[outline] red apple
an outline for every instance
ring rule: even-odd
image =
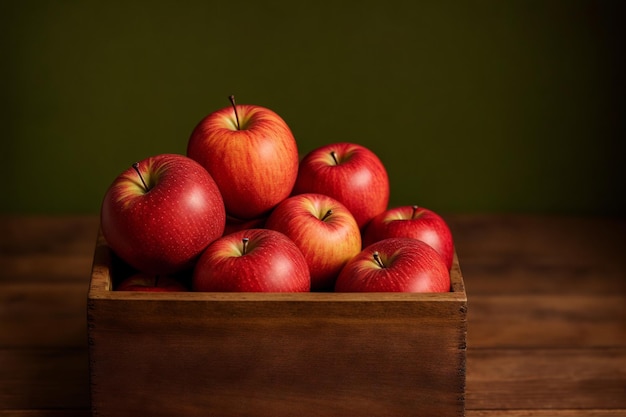
[[[364,227],[373,217],[386,210],[389,201],[390,189],[388,176],[385,168],[380,159],[370,150],[361,145],[349,143],[336,143],[318,148],[308,153],[300,162],[298,174],[293,194],[312,193],[324,194],[334,198],[346,206],[354,216],[360,229]]]
[[[188,291],[187,287],[173,277],[166,275],[146,274],[148,273],[139,272],[128,277],[118,284],[116,288],[117,291],[130,291],[153,292],[181,292]]]
[[[212,241],[222,235],[225,223],[225,211],[223,201],[217,186],[206,170],[196,162],[182,155],[164,154],[144,159],[122,173],[115,179],[105,194],[101,209],[101,230],[108,244],[119,257],[137,270],[155,274],[169,274],[191,268],[199,255]]]
[[[336,281],[335,291],[340,292],[448,292],[450,288],[450,277],[449,272],[441,256],[429,245],[419,240],[408,238],[390,238],[375,243],[367,247],[345,265]]]
[[[220,238],[208,246],[198,261],[193,272],[192,285],[194,291],[211,292],[305,292],[310,291],[310,277],[308,267],[304,257],[293,241],[280,232],[267,229],[250,229],[233,233]]]
[[[377,241],[393,237],[406,237],[418,239],[427,243],[441,254],[449,270],[453,263],[454,247],[452,234],[447,224],[443,218],[432,210],[416,206],[403,206],[390,209],[374,217],[367,226],[363,234],[363,243],[365,247]]]
[[[187,155],[205,167],[215,180],[223,196],[226,210],[229,215],[243,220],[262,217],[281,201],[290,195],[297,176],[298,164],[298,152],[296,143],[291,131],[286,123],[278,114],[264,107],[252,105],[235,105],[231,95],[232,106],[213,112],[200,121],[193,131],[188,142]]]
[[[322,194],[301,194],[289,198],[280,203],[273,211],[266,223],[266,227],[283,233],[291,239],[299,248],[307,261],[311,277],[311,289],[316,290],[325,290],[332,289],[337,276],[344,265],[361,250],[361,237],[359,228],[353,216],[345,206],[333,198]]]

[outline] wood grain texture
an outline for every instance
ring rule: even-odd
[[[0,283],[46,283],[68,282],[85,285],[85,277],[89,275],[93,258],[93,247],[97,236],[99,221],[96,216],[31,216],[24,218],[4,215],[0,217]]]
[[[70,348],[84,348],[87,338],[87,333],[85,324],[86,298],[86,288],[81,285],[62,283],[38,283],[30,282],[26,284],[0,284],[0,346],[12,348],[38,348],[47,347]]]
[[[566,408],[571,409],[626,409],[626,348],[607,348],[603,349],[507,349],[500,350],[490,349],[468,350],[468,374],[473,375],[467,386],[467,399],[475,409],[531,409],[535,408],[552,409]]]
[[[471,417],[588,417],[626,416],[624,397],[626,352],[624,308],[626,301],[626,221],[622,219],[524,215],[472,215],[445,216],[455,236],[457,252],[461,261],[468,300],[465,416]],[[0,216],[0,416],[50,417],[90,415],[86,301],[98,219],[93,216]],[[176,339],[166,340],[170,352],[176,345]]]
[[[503,295],[542,294],[564,295],[569,294],[592,294],[603,295],[626,294],[626,219],[618,218],[555,216],[507,215],[456,215],[446,217],[455,238],[457,253],[461,259],[468,292],[472,295],[487,294]]]
[[[515,410],[506,409],[502,410],[466,410],[466,417],[626,417],[626,410],[619,410],[615,409],[607,410],[592,410],[588,409],[566,410]],[[35,410],[0,410],[0,417],[88,417],[92,415],[90,409],[74,410],[37,409]]]
[[[471,308],[468,316],[471,321],[471,331],[468,335],[468,345],[472,348],[559,348],[563,349],[574,348],[591,348],[622,347],[626,346],[626,304],[624,295],[614,294],[600,296],[584,294],[568,294],[510,295],[477,295],[471,298]]]
[[[497,410],[467,410],[466,417],[626,417],[626,409],[550,409],[546,410],[528,409],[501,409]]]
[[[31,409],[9,410],[0,410],[0,417],[90,417],[92,414],[90,409],[83,408],[81,409]]]
[[[89,407],[89,394],[88,383],[89,373],[86,349],[13,349],[1,348],[0,353],[0,407],[5,410],[34,409],[72,409]]]
[[[110,291],[112,255],[100,239],[89,293],[88,318],[93,409],[99,415],[166,415],[202,416],[209,410],[219,416],[246,416],[254,409],[254,416],[403,416],[413,413],[425,415],[464,415],[466,330],[466,295],[457,261],[453,272],[454,292],[443,294],[339,294],[326,293],[284,294],[185,293],[153,294]]]

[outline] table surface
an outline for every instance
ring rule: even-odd
[[[626,219],[538,215],[468,215],[444,215],[452,230],[468,294],[468,313],[466,407],[466,416],[626,416]],[[96,216],[4,216],[0,217],[0,416],[89,416],[90,408],[86,324],[86,299],[98,221]]]

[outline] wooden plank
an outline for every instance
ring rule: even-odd
[[[626,348],[588,349],[471,349],[467,350],[467,370],[466,403],[467,409],[493,410],[516,409],[626,409]]]
[[[93,255],[51,254],[30,253],[28,254],[0,255],[0,284],[5,283],[17,283],[44,282],[48,283],[79,282],[84,283],[88,282],[91,266],[93,259]]]
[[[626,347],[626,294],[606,295],[558,295],[479,295],[468,298],[468,347],[473,348],[563,348],[604,347]]]
[[[94,301],[91,314],[90,342],[94,407],[103,415],[205,415],[207,408],[222,416],[247,416],[253,408],[257,416],[300,415],[406,415],[407,410],[422,409],[425,415],[460,415],[463,406],[464,364],[464,345],[461,312],[450,303],[437,302],[413,309],[410,303],[381,303],[273,302],[167,301],[149,300],[131,303],[105,299]],[[165,393],[175,396],[188,407],[180,412]]]
[[[99,221],[98,216],[89,215],[81,216],[5,216],[0,216],[0,283],[43,282],[87,282],[89,278]]]
[[[465,416],[468,417],[626,417],[626,410],[615,410],[617,409],[607,410],[569,409],[567,410],[466,410]],[[67,410],[42,409],[38,410],[0,410],[0,417],[91,417],[91,412],[89,409],[75,410]],[[207,415],[211,415],[209,410],[207,410]]]
[[[590,293],[603,294],[626,293],[626,219],[546,216],[502,215],[457,215],[447,217],[456,242],[456,248],[463,268],[468,295],[510,293],[523,294],[546,293]]]
[[[0,417],[92,417],[91,410],[87,408],[83,409],[37,409],[15,410],[0,410]]]
[[[18,216],[0,215],[0,253],[6,255],[35,254],[33,253],[63,255],[63,254],[91,256],[98,232],[99,217],[95,215],[49,216]]]
[[[88,408],[90,404],[89,395],[89,382],[88,355],[86,349],[71,349],[60,348],[56,349],[0,349],[0,402],[1,408],[6,410],[67,409],[71,410]]]
[[[626,257],[612,260],[598,259],[576,259],[574,255],[570,260],[554,259],[548,259],[544,257],[518,257],[514,259],[509,259],[505,256],[465,256],[461,258],[464,275],[466,279],[467,291],[470,296],[483,295],[514,294],[518,295],[537,294],[590,294],[599,295],[626,294]]]
[[[466,410],[466,417],[626,417],[626,409],[573,409],[527,410],[514,410],[505,409],[501,410]]]
[[[599,260],[617,260],[623,257],[626,242],[623,237],[626,233],[626,218],[564,216],[491,214],[477,215],[460,214],[444,216],[450,226],[461,259],[490,256],[514,260],[520,257],[524,258],[555,259],[562,260],[566,263],[582,259]]]
[[[31,283],[27,284],[0,284],[0,347],[4,348],[35,347],[86,347],[87,339],[86,309],[87,299],[87,283],[70,284],[66,283]]]
[[[569,409],[570,410],[466,410],[465,416],[468,417],[626,417],[626,410],[615,410],[617,409],[608,410]],[[92,412],[88,409],[76,410],[67,410],[42,409],[38,410],[0,410],[0,417],[90,417]],[[207,410],[207,414],[210,415],[210,410]]]

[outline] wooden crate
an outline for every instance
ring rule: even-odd
[[[331,416],[353,417],[364,416],[463,416],[465,404],[466,318],[467,298],[457,256],[451,272],[452,292],[440,294],[380,293],[305,293],[273,294],[251,293],[149,293],[112,291],[113,282],[124,268],[100,235],[96,246],[88,300],[88,326],[92,411],[94,416],[216,416],[276,417]]]

